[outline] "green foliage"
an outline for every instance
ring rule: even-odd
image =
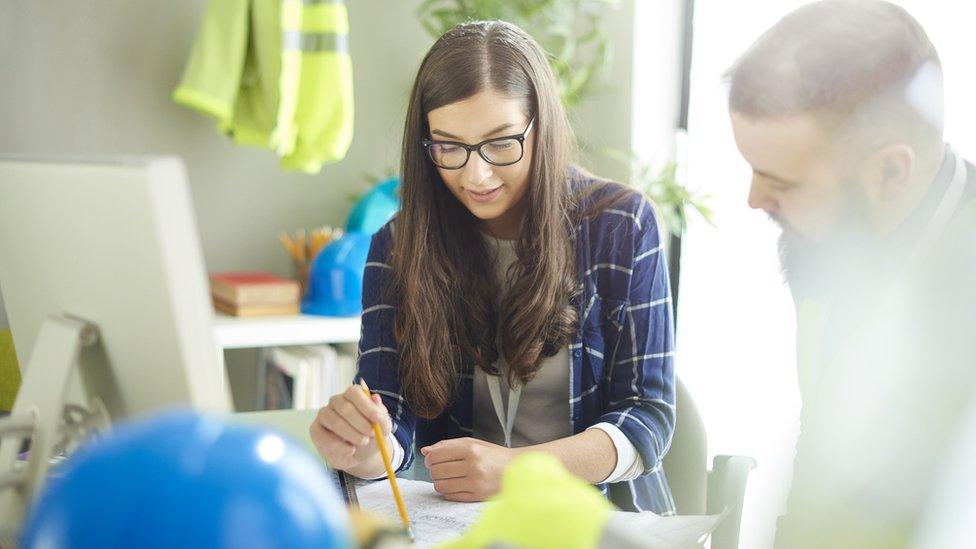
[[[612,56],[611,47],[601,28],[602,17],[606,10],[616,6],[619,0],[425,0],[418,9],[417,14],[422,25],[432,37],[437,38],[458,24],[470,21],[499,19],[513,23],[532,35],[548,54],[564,106],[568,109],[573,109],[595,90],[595,84],[605,67],[609,66]]]
[[[517,25],[531,35],[546,51],[559,88],[563,105],[569,110],[576,108],[597,89],[596,84],[612,59],[612,48],[602,29],[602,19],[607,10],[616,7],[619,0],[424,0],[417,11],[418,18],[430,36],[436,39],[459,23],[480,20],[504,20]],[[693,209],[711,224],[712,212],[707,205],[708,197],[692,192],[676,180],[676,165],[672,162],[659,171],[642,161],[632,152],[608,151],[607,156],[627,164],[632,175],[631,185],[648,194],[658,207],[667,230],[678,237],[685,229],[689,210]]]
[[[710,197],[690,190],[677,180],[677,164],[673,160],[657,171],[649,163],[641,161],[633,152],[611,150],[606,153],[608,157],[626,164],[630,169],[632,186],[647,194],[656,205],[668,232],[679,238],[687,226],[688,212],[693,209],[707,222],[713,226],[713,212],[707,204]]]

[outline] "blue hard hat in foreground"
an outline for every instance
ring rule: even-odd
[[[169,412],[157,417],[123,426],[106,439],[95,441],[80,449],[52,476],[25,523],[21,546],[29,548],[213,547],[230,548],[347,548],[352,546],[347,511],[324,465],[291,440],[270,430],[227,424],[221,420],[188,412]]]

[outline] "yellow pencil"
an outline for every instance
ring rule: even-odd
[[[294,248],[294,244],[287,234],[281,231],[278,236],[280,241],[282,245],[286,251],[293,259],[298,260],[297,253]]]
[[[390,456],[387,450],[381,428],[379,423],[374,422],[373,425],[374,434],[391,486],[400,517],[406,530],[412,541],[414,538],[406,508],[402,498],[392,466]],[[364,379],[360,379],[360,384],[367,397],[372,396]]]
[[[296,237],[295,241],[300,263],[303,262],[307,259],[306,250],[306,236],[304,228],[299,228],[296,232]]]

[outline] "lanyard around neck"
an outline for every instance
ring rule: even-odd
[[[488,374],[486,377],[490,394],[495,412],[504,433],[505,446],[510,448],[514,422],[522,388],[521,384],[511,389],[509,393],[508,410],[507,415],[503,409],[499,376]]]

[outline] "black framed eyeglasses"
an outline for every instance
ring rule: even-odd
[[[451,170],[461,169],[466,165],[471,153],[476,151],[486,162],[496,166],[505,166],[514,164],[520,161],[524,155],[524,144],[526,137],[534,125],[535,116],[533,116],[524,131],[519,134],[494,138],[486,140],[474,145],[469,145],[460,142],[423,139],[422,144],[434,164],[442,169]]]

